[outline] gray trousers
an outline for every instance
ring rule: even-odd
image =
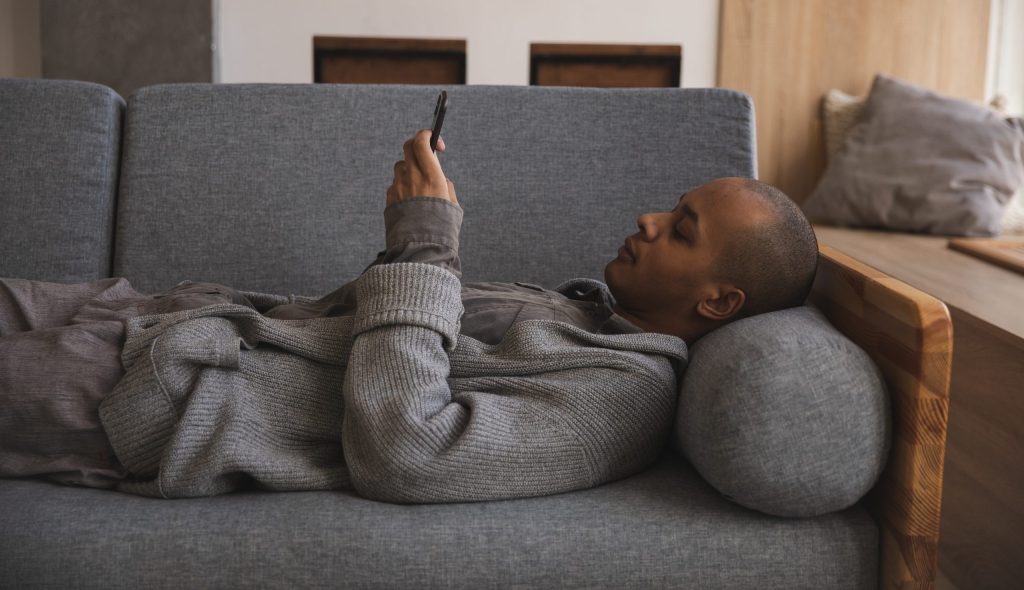
[[[134,316],[168,312],[228,301],[249,303],[238,293],[220,285],[185,281],[161,295],[145,295],[136,291],[125,278],[110,278],[75,284],[0,278],[0,477],[42,476],[66,484],[111,488],[128,474],[115,457],[99,419],[98,406],[125,373],[120,359],[125,336],[124,321]]]

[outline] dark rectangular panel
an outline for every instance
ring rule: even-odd
[[[160,83],[213,82],[212,17],[211,0],[176,0],[172,2],[161,0],[91,0],[87,2],[70,2],[58,0],[43,0],[40,5],[42,56],[42,73],[45,78],[78,80],[95,82],[112,88],[124,98],[139,88]]]
[[[314,82],[322,83],[432,84],[466,84],[466,44],[464,40],[409,39],[337,37],[314,37]]]
[[[681,81],[682,47],[677,45],[531,44],[531,61],[530,84],[544,86],[629,87],[679,87]]]

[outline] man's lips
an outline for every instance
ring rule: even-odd
[[[619,254],[620,257],[627,258],[631,261],[635,262],[636,258],[634,252],[634,250],[629,238],[625,240],[624,246],[620,247]]]

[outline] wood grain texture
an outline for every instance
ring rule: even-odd
[[[946,247],[946,237],[816,226],[818,240],[940,299],[948,305],[954,328],[954,348],[946,451],[943,472],[942,514],[939,547],[939,567],[949,580],[961,588],[1017,588],[1024,577],[1024,562],[1019,556],[1024,540],[1024,470],[1020,469],[1024,448],[1024,316],[1024,276]]]
[[[681,45],[570,44],[550,43],[531,43],[530,48],[530,85],[551,86],[621,87],[678,87],[681,81],[682,49]]]
[[[949,579],[961,588],[990,589],[1019,587],[1024,579],[1024,561],[1020,557],[1024,544],[1024,401],[1024,341],[955,307],[951,307],[955,330],[955,348],[944,486],[944,506],[939,548],[940,564]],[[1024,292],[1024,277],[1019,278]],[[1017,304],[1024,306],[1024,297]]]
[[[678,67],[671,64],[645,63],[634,63],[628,64],[610,63],[540,62],[535,69],[535,79],[530,79],[536,86],[568,86],[614,88],[641,88],[678,87]]]
[[[464,84],[465,65],[451,59],[439,59],[430,57],[404,56],[371,56],[343,55],[341,56],[323,56],[320,66],[320,82],[327,83],[369,84],[405,84],[448,85]]]
[[[948,305],[959,309],[1020,339],[1024,339],[1024,314],[1021,310],[1024,300],[1024,276],[948,248],[946,237],[886,231],[814,226],[819,242],[830,246],[941,300]]]
[[[405,38],[315,36],[313,40],[314,56],[314,81],[326,83],[375,84],[424,84],[437,85],[464,84],[466,73],[466,41],[457,39],[427,39]]]
[[[530,43],[530,55],[544,55],[551,56],[555,55],[592,57],[597,56],[624,57],[647,56],[680,57],[682,49],[680,45],[628,44],[585,44],[563,43]]]
[[[944,459],[952,353],[952,323],[946,306],[939,300],[890,277],[827,246],[822,246],[819,267],[810,301],[821,309],[836,327],[866,351],[882,370],[891,396],[893,424],[892,450],[882,477],[866,498],[866,505],[879,523],[881,548],[879,586],[884,589],[934,588],[937,566]]]
[[[990,0],[727,0],[722,0],[719,37],[718,86],[744,91],[753,97],[757,116],[759,178],[782,189],[799,203],[810,194],[825,166],[825,152],[818,110],[822,96],[833,87],[855,95],[866,95],[875,74],[881,72],[956,97],[978,101],[984,98]]]
[[[466,41],[462,39],[433,39],[411,38],[313,36],[314,49],[339,49],[372,50],[403,52],[445,52],[466,53]]]
[[[949,241],[950,248],[966,253],[986,261],[1003,267],[1024,275],[1024,239],[1004,239],[954,238]]]

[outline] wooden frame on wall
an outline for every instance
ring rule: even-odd
[[[682,75],[682,45],[567,44],[554,43],[531,43],[530,48],[530,85],[553,86],[622,87],[680,87]]]
[[[313,79],[315,83],[363,83],[428,84],[449,85],[466,83],[466,41],[453,39],[417,39],[314,36],[313,41]]]

